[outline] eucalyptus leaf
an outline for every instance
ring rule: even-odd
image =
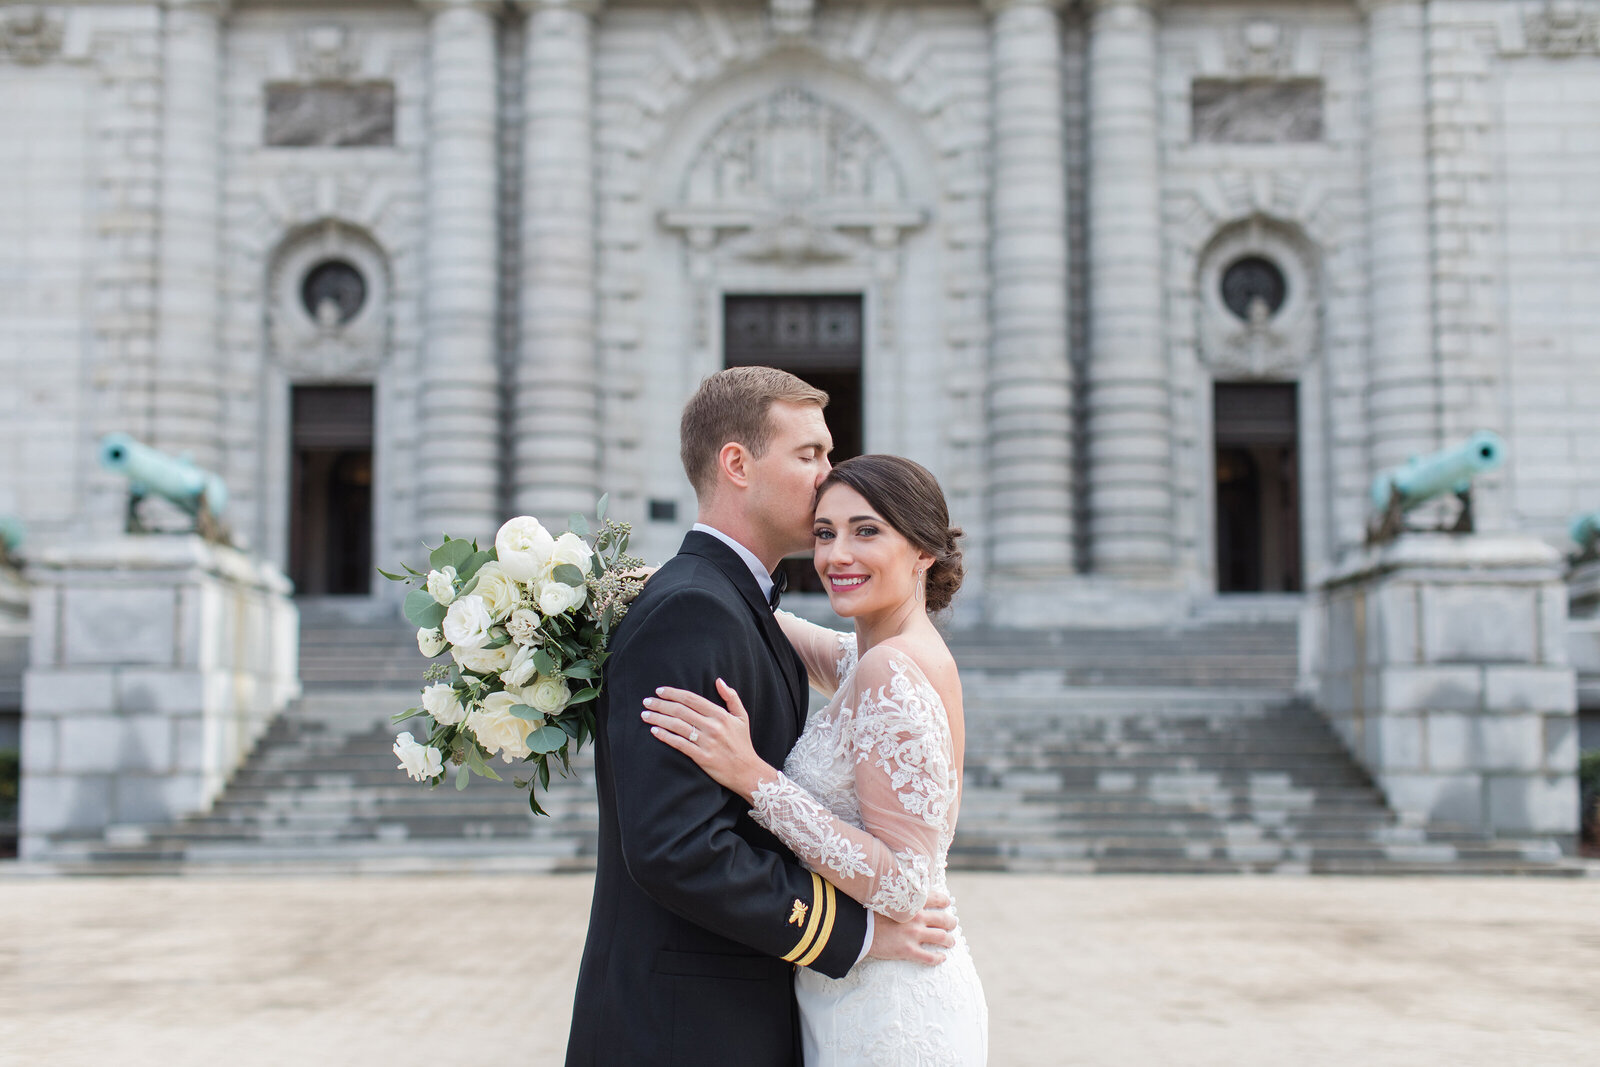
[[[587,687],[573,694],[570,698],[568,704],[570,706],[581,704],[596,699],[601,690],[597,687]]]
[[[404,575],[391,573],[380,568],[376,568],[378,573],[387,579],[394,581],[408,582],[409,578]]]
[[[593,664],[585,660],[577,660],[563,669],[563,675],[572,678],[591,679],[597,677],[597,672]]]
[[[526,704],[516,704],[510,707],[509,712],[513,716],[525,721],[542,725],[547,716]]]
[[[446,607],[438,603],[426,589],[415,589],[408,593],[403,604],[405,618],[420,629],[438,629],[446,616]]]
[[[430,554],[430,563],[433,568],[442,570],[446,567],[454,567],[459,572],[461,566],[473,552],[472,543],[466,539],[448,539]]]
[[[579,741],[582,730],[580,723],[570,718],[562,718],[556,722],[566,734],[575,741]]]
[[[600,626],[603,631],[609,632],[613,627],[615,616],[615,604],[608,604],[602,614],[600,621]]]
[[[581,514],[575,513],[571,517],[568,525],[570,531],[581,537],[588,537],[590,534],[590,528],[586,519]]]
[[[547,724],[534,729],[529,735],[526,742],[529,748],[535,753],[546,754],[558,751],[569,740],[567,734],[558,727]]]
[[[582,570],[574,564],[564,563],[555,567],[552,573],[553,580],[574,588],[583,587],[586,583],[586,579]]]
[[[605,493],[599,499],[596,506],[596,514],[597,520],[603,523],[607,514],[609,503],[609,493]]]
[[[540,675],[550,676],[558,673],[558,665],[555,659],[543,648],[534,650],[532,658],[535,668]]]
[[[469,768],[466,764],[462,764],[456,771],[454,782],[455,788],[459,791],[465,790],[470,776]]]
[[[497,628],[490,630],[491,634],[499,634],[483,647],[490,650],[497,649],[503,647],[511,641],[510,635]]]
[[[495,549],[490,548],[484,550],[476,551],[466,558],[458,568],[458,576],[463,579],[470,579],[474,577],[482,566],[486,563],[497,560],[497,553]]]
[[[475,592],[476,587],[478,583],[478,576],[474,575],[470,580],[466,581],[456,593],[456,599],[470,595]]]
[[[421,715],[422,711],[418,708],[409,708],[402,712],[394,714],[391,718],[391,723],[396,724]]]

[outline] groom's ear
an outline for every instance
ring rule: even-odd
[[[723,444],[717,455],[717,464],[719,476],[739,488],[749,488],[751,454],[744,445],[734,440]]]

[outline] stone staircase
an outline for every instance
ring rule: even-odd
[[[1448,827],[1415,825],[1397,817],[1316,714],[1295,699],[1296,637],[1293,622],[1209,619],[1181,628],[1123,631],[1061,630],[958,635],[951,644],[963,666],[968,736],[964,806],[951,866],[969,869],[1126,873],[1581,874],[1553,842],[1488,840]],[[104,870],[215,864],[342,865],[374,870],[453,869],[577,870],[593,867],[595,829],[592,764],[584,754],[572,779],[555,779],[541,801],[551,816],[534,818],[513,786],[474,778],[466,790],[420,787],[396,770],[389,716],[413,703],[424,664],[404,626],[391,618],[351,622],[307,612],[302,631],[303,698],[273,725],[210,812],[168,828],[125,829],[62,856]]]

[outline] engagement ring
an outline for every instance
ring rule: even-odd
[[[697,743],[698,737],[698,728],[692,728],[688,738],[691,744]]]

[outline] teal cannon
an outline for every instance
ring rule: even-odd
[[[1372,485],[1371,496],[1375,517],[1368,530],[1368,542],[1388,542],[1409,529],[1403,520],[1406,513],[1430,501],[1452,494],[1459,499],[1462,508],[1454,522],[1437,528],[1435,532],[1469,533],[1474,529],[1471,489],[1474,477],[1499,467],[1504,461],[1507,446],[1500,436],[1490,431],[1478,431],[1462,444],[1426,456],[1414,457],[1406,464],[1379,474]]]
[[[1577,561],[1584,562],[1591,560],[1600,559],[1600,511],[1592,511],[1578,516],[1572,521],[1569,532],[1572,539],[1579,547]]]
[[[13,516],[0,516],[0,564],[15,567],[19,565],[19,551],[25,539],[25,528],[20,519]]]
[[[227,488],[219,476],[195,465],[187,456],[175,458],[140,443],[125,434],[113,433],[102,439],[100,447],[100,464],[106,469],[129,479],[127,529],[129,533],[149,532],[139,515],[139,507],[147,496],[155,495],[168,501],[194,518],[196,532],[207,539],[220,543],[229,543],[229,537],[219,518],[227,502]]]

